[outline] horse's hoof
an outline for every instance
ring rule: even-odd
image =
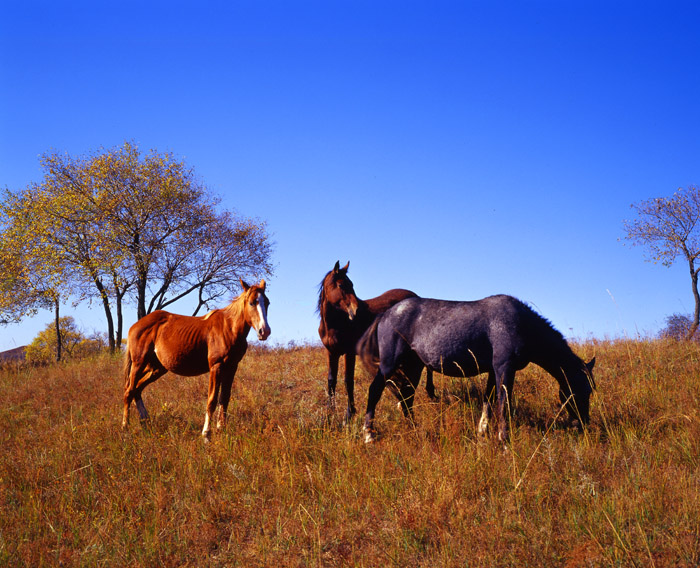
[[[347,411],[344,416],[343,425],[344,427],[348,427],[350,425],[355,414],[354,412]]]
[[[328,409],[330,411],[334,411],[336,408],[336,399],[335,395],[329,395],[327,403]]]
[[[371,444],[377,441],[378,436],[375,430],[370,428],[364,427],[363,426],[364,440],[365,444]]]

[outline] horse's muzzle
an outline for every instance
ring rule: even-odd
[[[257,331],[258,336],[259,340],[263,341],[267,339],[270,335],[271,334],[271,330],[269,326],[265,324],[265,326],[258,330]]]

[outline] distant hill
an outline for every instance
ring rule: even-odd
[[[0,364],[7,362],[14,361],[25,361],[26,346],[21,346],[8,351],[0,352]]]

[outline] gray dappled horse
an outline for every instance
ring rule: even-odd
[[[589,422],[589,400],[594,384],[592,373],[595,358],[586,364],[571,350],[563,336],[544,318],[518,299],[505,295],[498,295],[475,301],[450,301],[420,298],[408,298],[394,305],[376,319],[357,344],[357,352],[364,364],[376,374],[369,390],[364,429],[367,443],[375,440],[374,418],[376,406],[389,379],[399,370],[404,377],[398,384],[402,397],[402,409],[407,416],[411,415],[413,399],[423,366],[449,376],[468,377],[488,372],[488,379],[478,431],[482,435],[486,434],[494,395],[496,400],[499,440],[505,443],[508,437],[507,407],[511,402],[515,373],[532,362],[540,366],[557,380],[561,402],[566,406],[572,423],[580,427]]]

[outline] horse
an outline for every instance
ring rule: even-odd
[[[498,439],[506,445],[508,438],[507,407],[511,404],[515,373],[533,362],[558,380],[560,400],[567,409],[571,424],[580,428],[589,422],[589,399],[595,384],[592,373],[595,358],[586,363],[573,352],[562,335],[547,320],[521,301],[509,295],[496,295],[476,301],[452,301],[418,298],[409,298],[397,303],[376,319],[357,343],[357,352],[362,362],[375,376],[370,386],[363,429],[366,443],[377,440],[374,425],[375,408],[389,379],[399,370],[404,378],[399,387],[403,400],[402,408],[406,416],[411,417],[413,397],[423,366],[453,377],[469,377],[488,372],[488,378],[478,430],[480,437],[486,436],[495,393],[498,424]]]
[[[149,417],[141,397],[143,389],[169,371],[184,376],[195,376],[209,372],[209,387],[204,426],[201,434],[207,442],[210,437],[210,424],[218,402],[221,408],[217,425],[218,430],[225,426],[232,385],[237,368],[247,349],[247,336],[251,328],[255,329],[260,340],[266,340],[271,332],[267,319],[269,300],[265,294],[266,284],[263,278],[259,284],[251,286],[240,280],[244,291],[225,308],[213,310],[201,317],[179,315],[160,310],[152,312],[135,323],[129,330],[124,366],[124,395],[123,428],[127,428],[130,404],[134,400],[142,421]]]
[[[317,311],[320,315],[319,336],[327,351],[328,370],[327,387],[330,408],[334,408],[339,360],[341,356],[345,356],[345,385],[348,398],[348,404],[345,419],[347,423],[356,412],[354,397],[354,371],[356,358],[355,347],[358,340],[369,327],[377,316],[401,300],[417,296],[414,292],[403,289],[392,289],[374,298],[362,300],[356,296],[352,282],[348,277],[349,262],[341,268],[338,260],[333,269],[326,274],[320,284]],[[430,399],[436,400],[432,374],[429,369],[427,376],[426,389]]]

